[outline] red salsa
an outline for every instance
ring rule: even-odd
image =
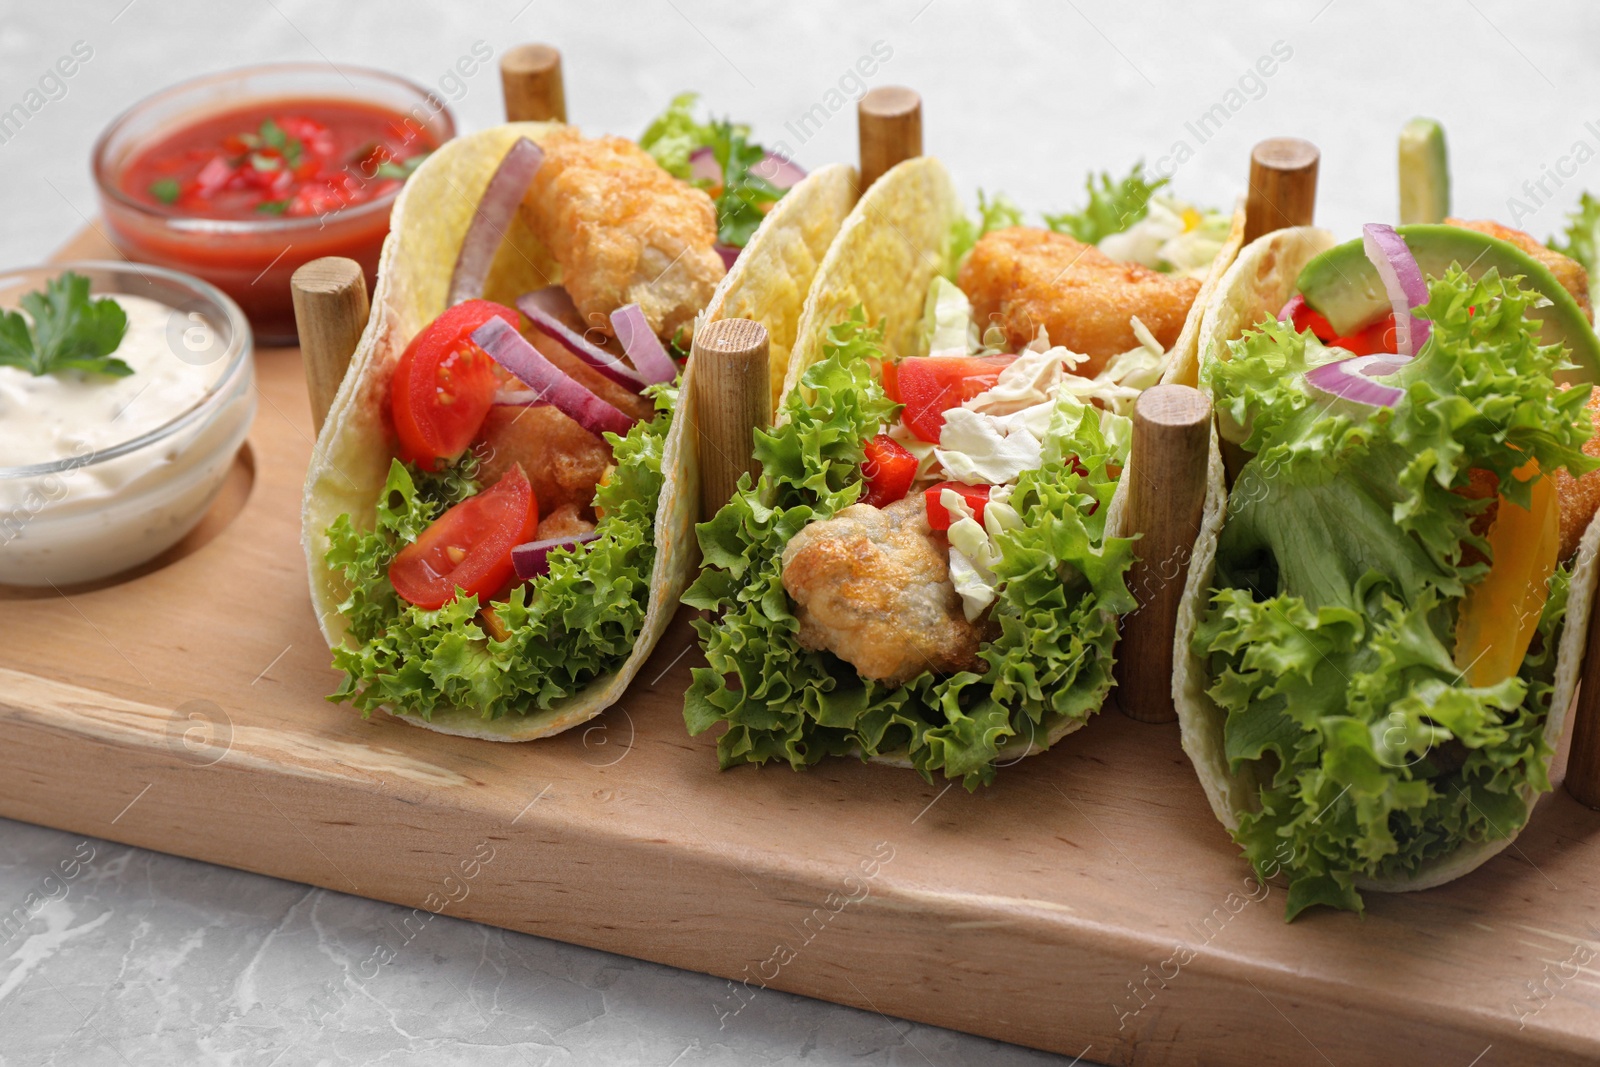
[[[221,219],[257,219],[273,216],[305,217],[323,215],[377,199],[396,189],[437,145],[428,129],[403,114],[361,101],[309,98],[262,100],[210,115],[176,129],[132,154],[123,167],[119,184],[124,193],[142,204],[177,215]]]

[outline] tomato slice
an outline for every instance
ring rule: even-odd
[[[1295,294],[1289,305],[1291,322],[1297,332],[1303,332],[1308,329],[1312,330],[1314,336],[1325,343],[1333,340],[1338,335],[1325,316],[1309,306],[1301,294]]]
[[[865,443],[862,470],[866,488],[861,498],[862,502],[881,508],[904,497],[915,479],[918,463],[916,457],[887,434],[878,434]]]
[[[1334,338],[1327,343],[1347,350],[1358,356],[1385,353],[1396,353],[1398,348],[1396,333],[1395,317],[1392,312],[1349,335]]]
[[[391,384],[391,404],[394,424],[399,440],[399,457],[431,471],[440,459],[451,460],[460,455],[478,434],[500,381],[494,360],[469,340],[472,332],[492,318],[500,317],[516,328],[520,322],[518,311],[487,300],[470,300],[449,308],[413,338],[397,365]]]
[[[921,440],[938,443],[944,422],[944,413],[994,386],[1001,372],[1015,360],[1014,356],[965,357],[939,356],[935,357],[912,357],[900,361],[895,374],[896,391],[905,407],[902,416],[903,423]]]
[[[455,599],[458,589],[483,601],[497,593],[513,576],[512,548],[531,540],[538,524],[538,504],[521,466],[513,466],[495,485],[447,510],[396,556],[387,573],[397,594],[411,604],[434,611]]]
[[[936,531],[949,530],[953,520],[950,510],[941,502],[941,493],[947,489],[953,490],[961,496],[972,511],[977,522],[982,523],[985,509],[992,487],[988,485],[970,485],[963,483],[946,481],[933,486],[925,491],[927,515],[930,527]]]

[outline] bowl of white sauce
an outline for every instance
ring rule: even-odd
[[[228,297],[206,282],[174,271],[124,262],[83,262],[0,272],[0,584],[32,587],[74,585],[110,577],[145,563],[174,546],[200,521],[221,488],[251,425],[256,408],[252,335],[243,311]]]

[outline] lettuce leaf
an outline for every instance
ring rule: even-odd
[[[1581,264],[1588,271],[1591,305],[1600,303],[1600,200],[1586,192],[1581,195],[1578,209],[1570,214],[1564,240],[1553,238],[1547,243],[1550,248],[1565,255]]]
[[[633,649],[644,618],[655,551],[653,526],[663,480],[661,462],[677,389],[670,387],[655,390],[656,418],[635,424],[625,437],[607,434],[616,467],[608,483],[596,489],[595,504],[603,512],[594,541],[551,552],[549,573],[513,589],[507,600],[493,605],[507,638],[493,639],[480,624],[478,598],[464,595],[437,611],[422,610],[399,599],[386,576],[395,555],[450,506],[476,493],[476,462],[471,455],[439,474],[427,474],[394,460],[370,533],[362,531],[344,514],[329,529],[328,563],[341,571],[351,592],[340,607],[354,642],[334,648],[334,666],[345,674],[332,700],[350,702],[365,714],[384,707],[430,719],[434,712],[455,707],[480,707],[486,720],[545,709],[618,666]]]
[[[665,111],[650,123],[638,143],[675,177],[714,191],[719,243],[742,249],[762,222],[768,207],[783,197],[785,190],[751,171],[769,155],[764,147],[749,140],[750,127],[721,118],[702,123],[693,115],[699,96],[689,91],[675,96]],[[723,178],[719,184],[693,178],[692,155],[701,148],[710,148]]]
[[[930,782],[937,771],[972,788],[992,780],[1006,739],[1037,740],[1059,718],[1082,720],[1098,709],[1111,675],[1117,616],[1135,606],[1124,580],[1132,559],[1132,541],[1105,537],[1104,523],[1124,452],[1107,444],[1094,410],[1078,404],[1076,420],[1063,417],[1042,469],[1023,473],[1009,502],[1023,519],[1021,527],[998,536],[1000,589],[991,614],[1000,634],[979,652],[988,669],[941,677],[926,673],[897,688],[864,679],[834,655],[799,647],[798,625],[782,582],[782,548],[808,522],[829,517],[859,499],[862,445],[898,412],[874,377],[883,333],[867,326],[860,306],[830,331],[825,355],[802,379],[814,398],[790,394],[783,426],[754,434],[761,477],[743,479],[735,496],[712,520],[697,527],[706,567],[683,600],[713,615],[695,623],[709,666],[696,669],[683,714],[691,735],[724,724],[717,748],[722,766],[783,760],[798,770],[831,755],[868,756],[905,749],[918,772]]]
[[[956,279],[960,266],[980,238],[993,231],[1021,225],[1023,220],[1022,210],[1002,192],[990,199],[981,188],[978,192],[978,218],[974,220],[962,214],[953,222],[946,241],[945,260],[945,277],[952,282]]]
[[[1143,173],[1143,161],[1135,162],[1128,176],[1114,181],[1109,172],[1089,175],[1085,183],[1090,202],[1080,211],[1044,215],[1045,224],[1054,232],[1067,234],[1085,244],[1097,244],[1106,237],[1124,231],[1145,217],[1152,194],[1169,183],[1169,176],[1149,181]]]
[[[1548,790],[1549,749],[1542,737],[1571,572],[1557,570],[1532,649],[1516,675],[1486,688],[1466,685],[1452,658],[1460,597],[1486,572],[1487,541],[1471,533],[1472,518],[1488,504],[1458,495],[1473,469],[1495,473],[1504,497],[1527,507],[1532,484],[1510,476],[1532,457],[1545,473],[1562,466],[1579,475],[1598,465],[1580,451],[1590,431],[1586,388],[1557,389],[1553,375],[1567,364],[1559,346],[1539,346],[1528,313],[1539,295],[1490,271],[1477,281],[1455,268],[1430,283],[1431,342],[1391,380],[1405,391],[1394,409],[1355,407],[1311,394],[1302,371],[1339,355],[1286,325],[1268,322],[1231,345],[1231,359],[1210,368],[1207,383],[1250,458],[1235,481],[1219,546],[1210,604],[1190,647],[1209,662],[1210,696],[1226,714],[1224,744],[1235,772],[1252,770],[1260,784],[1260,810],[1243,816],[1235,837],[1262,878],[1283,871],[1289,879],[1288,918],[1315,904],[1361,910],[1356,877],[1405,875],[1467,843],[1504,838],[1527,821],[1522,789]]]

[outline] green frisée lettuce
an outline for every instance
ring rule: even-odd
[[[1099,709],[1111,676],[1118,615],[1136,606],[1125,583],[1133,542],[1105,536],[1105,521],[1125,449],[1106,440],[1097,410],[1067,397],[1057,409],[1039,469],[1022,472],[1005,503],[1017,520],[993,531],[995,554],[985,560],[998,581],[990,619],[997,634],[979,650],[986,670],[939,676],[927,672],[898,687],[866,679],[833,655],[800,647],[798,623],[782,582],[782,549],[807,523],[830,517],[860,498],[863,444],[899,413],[875,378],[882,337],[858,308],[830,331],[825,353],[786,400],[784,424],[754,435],[760,478],[743,480],[732,500],[697,531],[706,567],[683,599],[713,616],[695,622],[709,666],[696,669],[683,714],[692,735],[724,724],[717,746],[722,766],[782,760],[799,769],[831,755],[904,753],[928,780],[937,772],[973,788],[992,780],[1005,742],[1043,744],[1049,728],[1064,719],[1081,720]]]
[[[1548,243],[1550,248],[1565,255],[1581,264],[1588,273],[1590,304],[1600,306],[1600,200],[1586,192],[1581,195],[1578,209],[1570,215],[1563,240],[1554,238]]]
[[[1586,472],[1597,465],[1580,451],[1591,427],[1584,409],[1589,389],[1558,390],[1553,375],[1566,366],[1560,346],[1540,346],[1527,313],[1539,295],[1491,270],[1476,281],[1455,267],[1430,283],[1431,339],[1416,358],[1386,380],[1405,391],[1393,410],[1332,402],[1307,388],[1303,371],[1346,353],[1323,348],[1312,335],[1272,321],[1231,343],[1231,359],[1210,366],[1207,380],[1217,407],[1251,457],[1236,478],[1217,550],[1215,580],[1191,649],[1209,662],[1210,697],[1225,714],[1225,749],[1235,772],[1251,770],[1259,784],[1259,810],[1243,814],[1235,837],[1262,876],[1281,868],[1289,879],[1288,918],[1316,904],[1361,910],[1356,879],[1404,877],[1465,843],[1500,839],[1516,832],[1528,818],[1523,790],[1547,791],[1550,750],[1543,737],[1571,572],[1556,570],[1531,649],[1516,673],[1490,686],[1469,686],[1454,660],[1456,618],[1465,590],[1487,573],[1488,541],[1472,533],[1472,519],[1489,504],[1460,494],[1473,469],[1495,474],[1503,497],[1527,508],[1534,479],[1519,481],[1511,473],[1533,458],[1541,471]]]
[[[663,483],[661,464],[677,388],[655,387],[656,417],[636,423],[625,437],[607,433],[616,469],[594,497],[600,519],[595,540],[550,552],[548,573],[512,589],[507,599],[492,605],[506,639],[496,639],[482,627],[477,596],[461,596],[438,610],[423,610],[398,598],[386,573],[396,554],[448,508],[477,492],[476,462],[469,452],[455,466],[433,475],[394,460],[370,531],[359,530],[349,515],[341,515],[329,529],[328,564],[342,572],[350,593],[339,609],[348,621],[350,640],[334,648],[334,666],[345,675],[332,701],[348,701],[367,714],[384,708],[429,719],[435,712],[460,707],[480,707],[486,720],[543,710],[619,665],[633,649],[647,609],[650,576],[655,559],[654,518]]]

